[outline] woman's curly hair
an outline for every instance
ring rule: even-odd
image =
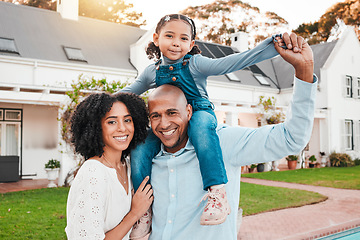
[[[191,40],[195,40],[196,34],[196,29],[194,21],[190,18],[184,15],[180,14],[171,14],[165,16],[161,18],[156,27],[155,31],[158,35],[159,34],[163,26],[167,23],[174,20],[181,20],[190,25],[191,29]],[[147,47],[146,49],[146,53],[149,59],[153,59],[154,58],[157,60],[161,58],[161,52],[159,47],[154,44],[154,42],[150,42]],[[201,52],[200,48],[196,45],[195,44],[188,54],[193,55],[201,53]]]
[[[114,102],[121,102],[125,104],[133,120],[134,128],[134,136],[127,149],[123,151],[122,157],[122,161],[124,161],[125,157],[129,155],[130,151],[139,143],[144,142],[147,135],[148,123],[148,113],[144,100],[132,93],[120,93],[112,95],[105,93],[96,93],[90,95],[79,104],[71,118],[70,122],[71,142],[74,146],[76,152],[82,155],[86,160],[95,156],[102,156],[104,151],[103,149],[105,145],[103,141],[102,133],[101,120],[111,108]]]

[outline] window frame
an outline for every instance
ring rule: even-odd
[[[345,78],[345,96],[348,98],[352,98],[353,96],[353,85],[352,87],[353,80],[352,76],[348,75],[346,75]],[[350,82],[347,81],[350,80]]]
[[[260,85],[265,86],[271,86],[270,82],[268,81],[271,80],[267,77],[260,74],[253,74],[255,78],[260,84]]]
[[[66,46],[63,46],[63,49],[68,60],[80,62],[84,62],[87,63],[87,61],[84,56],[81,49],[79,48],[70,47]],[[73,55],[71,51],[79,51]],[[77,55],[78,55],[79,53],[79,56],[74,56]]]
[[[16,44],[15,39],[12,38],[0,37],[0,43],[1,41],[2,40],[9,41],[13,43],[13,48],[1,49],[1,47],[0,48],[0,52],[4,53],[8,53],[19,54],[19,51]],[[0,45],[1,46],[1,43]]]
[[[356,87],[357,99],[360,99],[360,77],[357,77],[357,82],[356,80],[357,86]]]
[[[354,150],[354,127],[353,120],[349,119],[345,119],[344,126],[344,133],[345,149],[346,151],[350,151]],[[347,124],[350,124],[350,127],[348,128],[347,129]],[[351,132],[347,132],[347,131],[349,128]],[[347,144],[349,143],[350,145]]]

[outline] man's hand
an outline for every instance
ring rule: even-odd
[[[307,82],[313,83],[313,76],[314,66],[313,53],[310,47],[306,41],[300,36],[298,36],[294,33],[288,34],[289,33],[284,33],[281,40],[280,36],[276,38],[277,42],[274,43],[276,49],[283,59],[292,65],[295,69],[295,76],[300,79]],[[286,45],[287,49],[282,48],[282,46]]]

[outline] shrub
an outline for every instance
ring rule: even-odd
[[[313,154],[311,157],[310,155],[309,161],[312,163],[318,160],[316,158]]]
[[[59,161],[55,159],[51,159],[45,164],[45,168],[49,168],[53,169],[56,168],[60,168],[60,161]]]
[[[355,158],[354,160],[354,164],[357,166],[360,165],[360,158]]]
[[[338,167],[346,167],[353,166],[354,164],[354,163],[349,155],[345,153],[340,153],[332,152],[329,157],[330,158],[331,166]]]
[[[286,160],[291,161],[297,161],[298,159],[298,155],[290,155],[286,157]]]

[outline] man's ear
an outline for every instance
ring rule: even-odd
[[[192,110],[192,106],[189,104],[188,103],[186,107],[187,113],[187,117],[188,121],[191,119],[193,111]]]
[[[154,33],[153,36],[153,41],[156,47],[157,46],[158,47],[159,46],[158,42],[159,36],[157,33]]]

